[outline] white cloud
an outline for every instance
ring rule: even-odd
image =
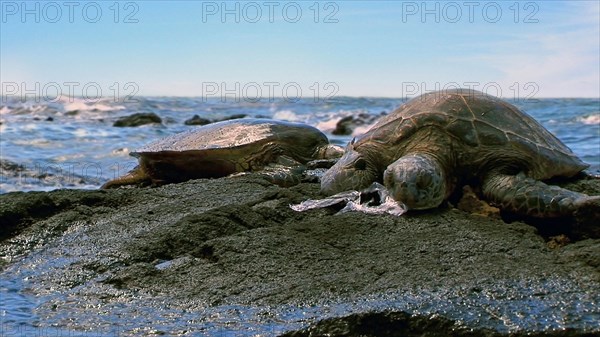
[[[501,81],[509,85],[516,82],[522,85],[528,82],[534,82],[540,87],[536,97],[600,97],[600,19],[599,2],[569,2],[569,10],[561,13],[556,13],[546,18],[553,22],[537,27],[536,32],[514,36],[511,41],[506,41],[497,49],[501,52],[481,57],[503,73]]]

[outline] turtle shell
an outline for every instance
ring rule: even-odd
[[[402,150],[408,148],[414,134],[425,128],[433,128],[434,132],[448,137],[441,137],[436,139],[451,140],[450,144],[435,144],[436,151],[454,151],[461,154],[457,165],[469,168],[465,171],[487,170],[512,165],[512,171],[523,171],[528,175],[537,179],[546,179],[557,176],[572,176],[588,167],[564,144],[530,116],[503,100],[474,90],[456,89],[425,94],[409,101],[388,115],[382,118],[365,134],[353,144],[355,150],[362,153],[361,149],[372,145],[395,148],[393,161],[403,155]]]
[[[207,125],[161,139],[140,148],[129,154],[139,158],[140,164],[146,173],[151,177],[158,180],[167,180],[172,182],[198,178],[222,177],[233,173],[258,170],[277,160],[280,155],[285,155],[302,164],[313,159],[319,148],[328,144],[328,138],[316,128],[303,124],[261,119],[237,119]]]

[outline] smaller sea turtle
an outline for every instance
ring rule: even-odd
[[[262,119],[238,119],[210,124],[158,140],[129,154],[139,159],[139,166],[124,176],[107,182],[101,188],[109,188],[138,184],[159,184],[182,182],[190,179],[223,177],[235,173],[262,170],[269,167],[273,168],[264,175],[273,182],[283,185],[289,185],[289,168],[298,167],[312,160],[337,158],[344,152],[340,147],[329,144],[327,137],[316,128],[304,124]]]
[[[479,186],[484,197],[501,208],[519,214],[542,218],[574,215],[579,210],[586,214],[596,214],[600,209],[600,196],[592,196],[545,184],[541,181],[555,177],[571,177],[589,167],[572,153],[570,149],[532,118],[514,106],[498,98],[474,90],[460,89],[426,94],[411,100],[380,120],[365,134],[348,145],[344,155],[322,178],[321,189],[324,194],[332,194],[348,190],[361,190],[376,181],[383,182],[395,200],[402,202],[410,209],[427,209],[439,206],[455,189],[467,183]]]

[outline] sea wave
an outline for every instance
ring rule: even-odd
[[[579,122],[588,125],[600,125],[600,113],[596,114],[594,114],[586,116],[578,117],[577,120]]]

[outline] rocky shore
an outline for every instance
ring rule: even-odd
[[[192,181],[159,187],[106,190],[61,190],[50,192],[9,193],[0,196],[0,278],[31,298],[31,327],[110,336],[148,335],[285,336],[382,336],[503,335],[552,334],[558,336],[582,336],[600,332],[600,241],[592,224],[578,224],[566,219],[526,222],[464,205],[478,201],[449,204],[437,210],[407,214],[400,217],[354,213],[335,215],[337,209],[321,209],[298,213],[288,206],[318,196],[318,183],[304,183],[287,189],[272,185],[258,175]],[[600,182],[592,177],[566,183],[569,188],[600,196]],[[4,332],[17,329],[18,321],[3,318]]]

